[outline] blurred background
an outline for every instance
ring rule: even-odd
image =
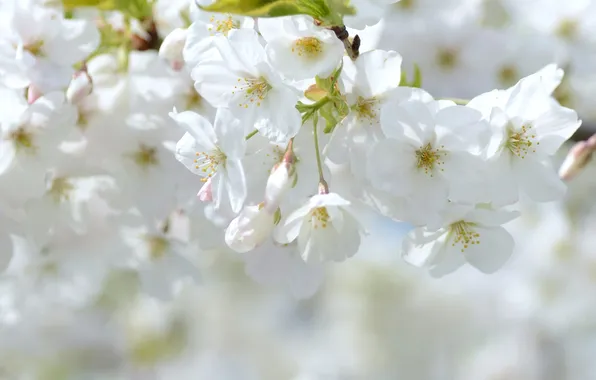
[[[196,259],[202,271],[199,286],[182,283],[177,297],[168,303],[139,295],[132,276],[124,270],[108,275],[99,294],[87,299],[77,282],[44,284],[45,291],[32,298],[32,288],[1,281],[0,318],[3,323],[0,342],[0,379],[86,380],[123,379],[228,380],[596,380],[596,164],[590,163],[582,173],[570,182],[565,201],[545,204],[520,202],[521,217],[506,226],[517,242],[516,253],[503,269],[494,275],[484,275],[466,267],[443,279],[433,279],[423,270],[408,266],[399,255],[401,240],[411,227],[374,216],[367,221],[371,233],[354,259],[327,267],[320,289],[310,298],[299,299],[286,289],[257,284],[240,255],[214,250],[202,251]],[[349,31],[362,37],[362,51],[378,48],[398,51],[404,58],[403,68],[412,76],[414,63],[420,65],[424,88],[437,97],[468,99],[493,88],[505,88],[554,61],[566,70],[566,77],[554,96],[564,105],[576,109],[586,123],[575,138],[587,138],[596,122],[596,2],[589,0],[403,0],[391,6],[380,23],[363,31]],[[156,4],[155,21],[162,36],[183,23],[179,14],[190,2],[162,0]],[[27,307],[17,306],[27,292]],[[561,162],[571,143],[559,154]]]

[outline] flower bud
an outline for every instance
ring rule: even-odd
[[[252,250],[261,245],[271,234],[275,225],[275,221],[277,213],[270,213],[261,203],[260,205],[246,206],[242,211],[229,225],[226,230],[225,237],[226,244],[232,249],[240,253],[244,253]]]
[[[274,167],[267,181],[265,193],[265,208],[267,208],[269,212],[274,212],[278,207],[282,199],[290,188],[293,186],[296,176],[292,165],[285,162],[281,162]]]
[[[188,29],[177,28],[166,36],[159,50],[159,56],[169,62],[173,70],[179,71],[184,67],[183,51],[186,41],[188,33]]]
[[[39,98],[43,95],[40,89],[36,86],[32,84],[27,88],[27,103],[32,104]]]
[[[569,180],[578,174],[590,160],[594,151],[596,150],[596,135],[594,135],[585,141],[581,141],[577,143],[572,147],[559,170],[559,176],[564,180]]]
[[[293,152],[293,141],[290,140],[282,161],[274,166],[268,179],[266,185],[264,206],[270,213],[274,213],[277,209],[282,199],[290,188],[295,186],[297,179],[295,167],[296,157]]]
[[[76,104],[80,102],[91,93],[93,88],[93,84],[91,78],[85,69],[76,73],[73,77],[66,92],[66,97],[69,103]]]

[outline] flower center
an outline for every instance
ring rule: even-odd
[[[523,159],[529,153],[535,153],[536,151],[535,146],[541,144],[535,141],[536,135],[531,124],[523,124],[520,130],[516,130],[510,126],[507,130],[507,139],[505,146],[511,153],[518,157]]]
[[[400,0],[402,1],[398,1],[396,4],[397,7],[403,10],[409,10],[413,8],[415,3],[415,0]]]
[[[201,96],[193,87],[190,91],[186,98],[186,101],[187,109],[197,108],[201,106],[203,98]]]
[[[311,218],[310,221],[311,222],[314,229],[316,229],[320,227],[322,228],[326,228],[328,224],[329,219],[329,215],[326,208],[324,207],[316,207],[312,212]]]
[[[309,59],[313,59],[317,57],[323,51],[323,46],[321,42],[318,38],[314,37],[304,37],[294,41],[292,47],[292,52],[297,53],[299,57],[304,57]]]
[[[452,223],[449,227],[449,235],[450,237],[454,236],[454,239],[451,246],[461,245],[461,253],[470,246],[468,245],[480,244],[480,233],[475,232],[474,228],[475,224],[463,221],[457,221],[459,222]]]
[[[417,168],[423,170],[425,174],[430,175],[428,176],[433,177],[433,173],[436,166],[443,165],[445,162],[441,160],[441,156],[446,156],[446,152],[444,152],[438,149],[434,149],[430,143],[428,143],[419,149],[415,151],[417,162]],[[440,168],[441,172],[445,170]]]
[[[151,260],[157,260],[165,256],[169,244],[168,240],[163,237],[154,235],[145,235],[145,241],[148,246],[149,250],[149,256]]]
[[[574,40],[577,36],[579,31],[578,28],[578,24],[576,20],[570,19],[565,19],[560,22],[555,31],[555,34],[560,37],[567,40]]]
[[[67,178],[60,177],[53,179],[52,183],[47,193],[58,203],[69,200],[70,194],[74,187],[68,180]]]
[[[13,142],[17,151],[22,150],[28,151],[29,153],[33,153],[36,148],[33,142],[33,134],[28,131],[23,127],[19,127],[19,128],[9,133],[7,139]]]
[[[359,120],[362,121],[368,120],[371,125],[378,120],[378,101],[374,97],[372,98],[366,99],[362,97],[358,97],[358,101],[352,108],[356,113]]]
[[[238,84],[233,88],[232,95],[239,91],[244,93],[244,103],[239,103],[240,107],[248,108],[249,104],[256,104],[257,107],[260,107],[261,103],[266,97],[268,93],[272,88],[266,80],[262,77],[257,79],[251,78],[238,78]]]
[[[151,166],[155,166],[159,164],[157,153],[157,148],[148,146],[141,144],[139,150],[132,154],[132,158],[135,163],[143,169],[147,169]]]
[[[204,173],[205,177],[200,180],[205,183],[210,178],[216,173],[219,166],[225,166],[226,161],[227,157],[219,148],[217,148],[210,152],[196,152],[195,154],[197,158],[194,161],[195,165],[195,169],[197,169]]]
[[[455,50],[447,48],[442,48],[437,52],[436,61],[439,67],[445,70],[451,70],[457,65],[458,61],[458,52]]]
[[[35,41],[25,44],[23,47],[24,50],[29,52],[31,54],[38,57],[43,55],[43,51],[42,49],[44,44],[44,40],[37,40],[39,41]]]
[[[239,29],[241,25],[240,26],[240,21],[234,21],[231,15],[222,20],[215,19],[215,16],[211,16],[210,23],[214,26],[211,26],[207,29],[212,33],[215,26],[215,32],[221,33],[226,36],[227,36],[229,32],[233,29]]]
[[[518,78],[518,73],[515,67],[511,65],[506,65],[502,67],[501,68],[498,73],[498,79],[500,83],[504,86],[509,86],[514,85]]]

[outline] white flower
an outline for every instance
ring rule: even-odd
[[[349,160],[352,170],[356,176],[364,177],[365,171],[366,155],[376,141],[384,138],[380,126],[380,117],[382,105],[390,101],[406,100],[421,91],[402,87],[397,91],[401,78],[401,66],[402,58],[398,53],[391,51],[374,50],[360,55],[356,61],[352,61],[349,57],[344,57],[344,64],[340,78],[340,82],[346,94],[346,99],[350,109],[348,116],[338,124],[334,130],[330,141],[325,150],[325,155],[335,163],[342,164]],[[425,94],[431,100],[430,95]]]
[[[228,109],[220,108],[217,113],[215,121],[213,126],[203,117],[191,111],[179,113],[175,111],[169,114],[186,132],[176,146],[176,158],[192,172],[202,177],[203,182],[211,181],[214,205],[217,209],[223,204],[228,204],[234,213],[239,213],[246,198],[247,192],[245,174],[242,161],[245,151],[245,144],[244,133],[239,121],[234,119]]]
[[[307,204],[294,211],[282,220],[275,232],[274,239],[281,244],[288,244],[296,240],[300,254],[305,262],[310,263],[329,261],[342,261],[352,256],[358,251],[360,244],[361,225],[347,208],[351,203],[335,193],[315,195],[308,200]]]
[[[72,65],[84,59],[98,47],[100,38],[98,30],[92,22],[80,19],[66,20],[50,9],[26,2],[16,2],[10,19],[12,27],[9,34],[0,36],[0,46],[3,39],[15,48],[11,53],[9,48],[3,51],[7,54],[12,54],[11,59],[19,64],[12,70],[6,74],[5,80],[8,86],[21,87],[33,84],[44,93],[62,88],[67,85],[73,72]]]
[[[398,105],[388,104],[383,108],[381,116],[381,127],[387,138],[378,142],[371,148],[367,163],[367,173],[373,187],[396,196],[406,197],[429,215],[441,209],[449,199],[460,201],[475,202],[481,195],[475,191],[477,187],[470,185],[482,167],[482,160],[472,153],[479,150],[479,134],[484,130],[480,112],[466,107],[447,104],[443,109],[440,102],[425,103],[418,101],[407,101]]]
[[[262,205],[254,205],[250,206],[246,206],[242,211],[229,225],[226,230],[225,239],[228,246],[237,252],[244,253],[252,250],[259,246],[269,238],[275,226],[275,214],[270,212]]]
[[[247,133],[256,128],[265,136],[275,142],[285,142],[297,133],[301,125],[301,116],[295,106],[299,98],[297,91],[284,83],[281,78],[267,63],[265,52],[254,30],[244,29],[231,32],[228,39],[222,37],[215,40],[222,59],[201,63],[191,72],[197,90],[213,107],[229,107],[233,114],[240,119]]]
[[[216,49],[214,49],[214,40],[218,37],[228,37],[233,30],[240,29],[254,29],[255,22],[252,18],[223,13],[216,13],[206,12],[195,6],[197,5],[206,6],[213,2],[210,0],[199,0],[190,6],[193,13],[193,22],[188,29],[189,31],[183,53],[185,63],[192,67],[204,60],[217,59],[219,57]]]
[[[316,76],[327,77],[338,67],[343,56],[344,48],[343,44],[332,31],[316,26],[312,18],[301,16],[293,16],[259,20],[259,31],[267,42],[266,49],[267,55],[272,66],[288,78],[297,80],[310,79]]]
[[[550,95],[564,74],[554,65],[549,65],[545,69],[523,79],[507,91],[495,91],[481,95],[471,101],[468,105],[481,111],[491,127],[492,135],[486,154],[490,167],[490,181],[487,185],[491,201],[496,205],[512,204],[518,200],[520,189],[535,201],[551,201],[559,198],[565,193],[565,187],[552,164],[551,158],[565,141],[571,137],[581,124],[575,111],[561,106]]]
[[[487,273],[492,273],[502,267],[512,254],[514,245],[513,238],[501,225],[517,217],[519,213],[485,208],[476,208],[472,209],[468,206],[452,205],[445,212],[442,228],[423,227],[418,228],[409,233],[403,244],[403,255],[406,261],[416,266],[428,268],[430,273],[433,277],[441,277],[456,270],[467,262],[482,272]]]

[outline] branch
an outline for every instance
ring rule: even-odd
[[[345,48],[348,55],[352,60],[356,60],[359,55],[360,42],[361,44],[360,37],[356,35],[351,42],[349,39],[349,34],[345,26],[341,26],[334,26],[330,28],[343,43]]]

